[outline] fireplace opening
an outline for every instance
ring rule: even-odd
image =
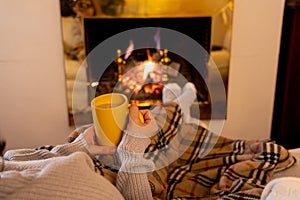
[[[128,97],[130,101],[134,101],[138,104],[140,108],[146,108],[154,104],[158,104],[162,102],[162,90],[167,83],[178,83],[182,88],[186,82],[192,82],[195,86],[197,90],[197,97],[191,109],[191,113],[193,116],[193,110],[201,110],[201,119],[210,119],[211,115],[211,99],[206,85],[208,74],[208,66],[211,47],[211,17],[185,17],[139,18],[135,17],[133,18],[84,18],[85,43],[87,59],[87,73],[89,86],[89,99],[91,100],[96,96],[107,93],[114,92],[119,92],[124,93]],[[177,39],[180,34],[186,35],[177,40],[169,35],[178,32]],[[188,38],[198,44],[198,46],[192,46],[187,42]],[[164,64],[165,52],[167,52],[167,56],[170,60]],[[185,81],[178,81],[178,76],[183,76]],[[130,48],[132,41],[134,44],[134,48]],[[190,60],[195,66],[191,65]],[[224,112],[222,110],[221,118]],[[201,50],[197,47],[201,46]],[[164,72],[167,68],[168,72]]]
[[[180,56],[172,52],[170,52],[166,49],[160,49],[146,48],[142,49],[133,50],[128,57],[128,52],[121,54],[120,50],[116,50],[118,53],[118,57],[107,68],[102,75],[97,84],[95,96],[113,92],[116,92],[125,94],[130,102],[134,102],[141,108],[147,108],[153,105],[162,103],[163,87],[169,83],[177,83],[181,88],[188,82],[193,82],[197,90],[197,97],[194,101],[204,105],[209,103],[209,95],[203,75],[200,75],[198,71],[190,63]]]

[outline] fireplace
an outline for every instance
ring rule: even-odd
[[[210,102],[209,92],[206,85],[207,71],[207,64],[209,59],[211,27],[211,17],[184,17],[180,18],[88,18],[84,19],[85,42],[87,58],[87,64],[88,78],[90,86],[90,99],[102,94],[113,92],[119,92],[125,94],[130,101],[135,101],[140,108],[146,108],[152,105],[161,103],[162,97],[162,91],[165,84],[175,82],[182,86],[187,82],[193,82],[197,90],[197,98],[194,106],[200,106],[202,110],[206,110],[205,115],[201,115],[202,118],[209,118]],[[168,30],[176,31],[191,38],[203,47],[204,53],[198,52],[180,40],[172,41],[169,34]],[[201,66],[201,71],[187,58],[190,54],[195,56],[195,53],[200,53],[197,56],[197,66]],[[143,32],[135,31],[128,33],[128,30],[144,29],[148,30]],[[118,38],[112,42],[108,38],[115,36]],[[180,48],[179,53],[171,50]],[[185,79],[180,79],[179,75]]]

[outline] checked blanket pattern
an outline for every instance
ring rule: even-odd
[[[283,147],[272,142],[253,140],[234,140],[217,135],[197,125],[183,123],[179,106],[174,103],[167,103],[154,111],[156,119],[161,130],[152,140],[151,144],[146,151],[151,153],[145,155],[155,161],[156,166],[162,166],[148,176],[152,190],[154,199],[252,199],[259,199],[263,189],[274,172],[279,170],[283,170],[291,166],[295,163],[295,159]]]
[[[218,199],[233,200],[237,199],[256,200],[260,199],[261,194],[264,188],[269,181],[273,173],[291,167],[296,161],[294,157],[283,147],[270,141],[250,140],[235,140],[219,136],[202,127],[195,124],[183,124],[180,107],[175,103],[170,102],[157,107],[153,111],[154,116],[160,129],[159,133],[153,137],[151,143],[146,151],[145,157],[153,160],[157,168],[155,171],[148,175],[149,183],[151,187],[153,195],[153,199],[163,199],[170,200],[189,199],[212,200]],[[115,185],[116,171],[109,169],[103,169],[105,177]]]

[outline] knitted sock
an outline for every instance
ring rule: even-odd
[[[163,95],[162,97],[163,103],[171,101],[173,101],[181,94],[181,90],[180,86],[176,83],[169,83],[165,85],[163,89]]]
[[[189,123],[191,118],[190,112],[190,108],[196,97],[196,89],[193,83],[189,82],[187,83],[186,83],[182,89],[182,90],[181,94],[177,96],[177,98],[173,101],[180,105],[182,114],[183,114],[183,118],[184,122]]]
[[[188,83],[187,82],[181,90],[180,86],[176,83],[169,83],[164,86],[163,91],[163,103],[165,103],[171,101],[175,102],[180,105],[181,109],[181,114],[183,115],[183,119],[185,123],[201,125],[200,126],[207,128],[207,125],[199,119],[193,118],[191,116],[190,112],[190,108],[192,104],[196,97],[196,89],[193,83],[189,82]]]

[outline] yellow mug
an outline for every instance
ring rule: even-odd
[[[122,138],[123,131],[125,127],[127,122],[128,112],[128,101],[127,97],[123,94],[117,93],[109,93],[107,94],[101,95],[94,98],[91,102],[92,116],[96,134],[99,144],[104,145],[113,146],[117,146]]]

